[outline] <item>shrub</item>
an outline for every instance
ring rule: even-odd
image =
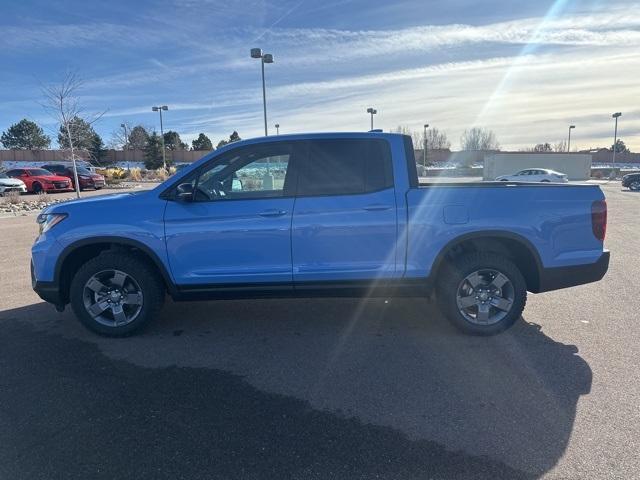
[[[134,181],[138,182],[142,180],[142,173],[141,169],[136,167],[137,168],[132,168],[129,173],[129,176],[132,181]]]
[[[44,191],[42,191],[37,194],[37,196],[38,202],[45,203],[49,202],[48,201],[48,194]]]
[[[3,203],[10,204],[16,204],[20,203],[20,193],[16,191],[9,191],[11,192],[6,192],[2,197]]]

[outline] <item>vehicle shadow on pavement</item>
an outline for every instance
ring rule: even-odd
[[[85,331],[68,311],[61,315],[43,303],[0,312],[3,331],[0,341],[0,478],[50,477],[63,472],[65,477],[206,478],[537,478],[550,470],[563,454],[572,431],[578,399],[590,391],[592,372],[575,347],[557,342],[545,335],[539,326],[520,320],[511,330],[492,338],[468,337],[453,330],[428,302],[421,300],[296,299],[292,300],[226,301],[211,303],[167,303],[159,320],[139,336],[123,339],[104,339]]]

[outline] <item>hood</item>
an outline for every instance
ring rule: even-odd
[[[7,186],[23,186],[24,182],[18,179],[10,178],[0,178],[0,185]]]
[[[70,178],[58,175],[34,175],[30,178],[40,179],[48,181],[59,182],[63,182],[61,181],[68,182]]]
[[[151,191],[150,189],[140,192],[114,193],[64,201],[57,204],[51,205],[44,210],[43,213],[63,213],[76,208],[77,207],[84,207],[84,205],[90,204],[97,207],[99,206],[103,206],[125,200],[129,200],[139,195],[142,195]]]

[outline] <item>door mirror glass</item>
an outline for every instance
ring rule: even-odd
[[[176,199],[180,201],[189,202],[193,200],[194,189],[192,183],[181,183],[176,189]]]

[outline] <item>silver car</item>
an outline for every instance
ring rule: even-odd
[[[7,193],[12,191],[16,191],[20,193],[26,193],[27,191],[25,183],[21,180],[9,177],[4,173],[0,172],[0,195],[3,195]]]
[[[530,182],[540,182],[563,183],[567,183],[568,179],[567,175],[550,169],[534,168],[528,168],[520,171],[512,175],[504,175],[496,178],[497,181],[507,181]]]

